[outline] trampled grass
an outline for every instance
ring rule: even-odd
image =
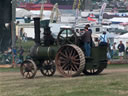
[[[58,73],[56,74],[52,77],[45,77],[41,75],[39,71],[38,72],[38,73],[34,79],[23,79],[19,71],[18,73],[18,69],[0,69],[0,96],[128,96],[128,73],[127,68],[128,70],[128,65],[124,65],[126,64],[122,65],[109,65],[107,69],[102,73],[100,75],[94,76],[80,76],[72,78],[65,78],[58,74]],[[115,72],[117,71],[110,71],[113,70],[119,70],[126,70],[124,71]]]

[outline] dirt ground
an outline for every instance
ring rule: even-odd
[[[121,73],[128,72],[128,68],[121,68],[119,69],[106,69],[100,74],[105,73]]]
[[[125,73],[127,73],[128,72],[128,68],[121,68],[117,69],[104,69],[102,73],[100,73],[101,75],[108,74],[106,75],[112,74]],[[4,74],[2,73],[0,73],[0,77],[4,76],[8,76],[13,74],[14,77],[14,75],[17,76],[21,76],[22,79],[21,73],[20,75],[20,72],[4,72]],[[55,76],[60,77],[61,77],[63,76],[56,71],[55,75],[52,77],[57,77]],[[43,75],[39,72],[41,71],[37,71],[36,77],[41,77]]]
[[[128,64],[128,59],[123,59],[121,62],[120,59],[111,59],[111,60],[107,62],[110,64]]]

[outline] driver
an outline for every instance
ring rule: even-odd
[[[44,45],[49,46],[49,45],[53,45],[55,40],[54,39],[51,33],[50,28],[51,27],[47,27],[45,28],[44,29]]]
[[[85,56],[90,57],[91,53],[91,43],[92,37],[91,36],[92,32],[88,30],[88,25],[86,25],[84,31],[84,33],[81,37],[83,42],[84,42]]]

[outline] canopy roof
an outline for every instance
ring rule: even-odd
[[[16,8],[16,17],[20,17],[31,16],[33,15],[33,13],[25,9],[21,8]]]

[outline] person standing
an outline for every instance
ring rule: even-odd
[[[126,42],[126,51],[125,49],[126,53],[126,58],[128,58],[128,42]]]
[[[12,54],[12,50],[11,47],[8,47],[8,54],[11,55]]]
[[[21,41],[23,39],[22,35],[23,37],[23,28],[21,28],[20,31],[20,37]]]
[[[23,32],[22,39],[24,42],[25,40],[25,32]]]
[[[112,57],[113,59],[113,56],[116,56],[116,49],[115,45],[116,47],[116,42],[114,42],[111,47],[111,51]]]
[[[108,39],[105,31],[104,30],[103,34],[100,35],[100,41],[99,46],[107,46],[108,44]]]
[[[92,37],[91,36],[92,32],[88,30],[88,26],[86,24],[84,31],[84,33],[81,37],[83,42],[84,42],[85,56],[89,57],[91,54],[91,42],[92,38],[91,40]]]
[[[18,49],[19,56],[19,60],[21,60],[17,63],[22,63],[24,59],[23,53],[24,55],[24,50],[22,46],[21,46],[19,50]]]
[[[120,43],[117,47],[119,51],[119,54],[120,60],[124,60],[123,59],[125,48],[124,44],[123,44],[121,40]]]
[[[92,29],[90,29],[90,25],[88,23],[86,26],[88,29],[88,31],[92,32]]]
[[[12,50],[14,56],[17,56],[17,51],[15,46]]]
[[[89,29],[87,30],[91,32],[92,35],[92,29],[90,28],[90,24],[88,24],[85,26]],[[94,44],[91,36],[91,41],[90,46],[92,47]]]
[[[11,47],[8,47],[7,54],[9,62],[10,64],[12,60],[12,51]]]
[[[25,31],[25,42],[27,42],[27,33]]]
[[[107,43],[107,56],[108,60],[112,59],[111,58],[111,49],[109,41]],[[102,46],[106,46],[106,45],[102,45]]]

